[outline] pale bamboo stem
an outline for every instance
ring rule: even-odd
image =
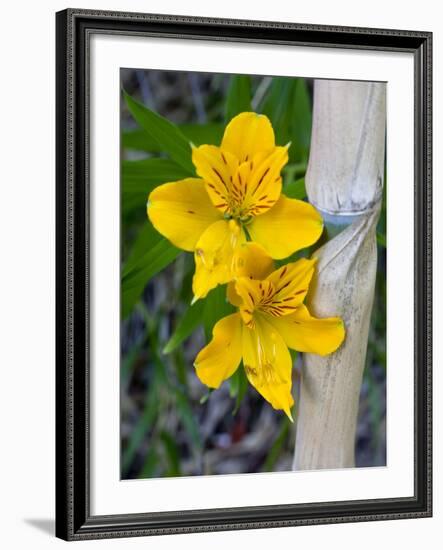
[[[385,84],[333,81],[315,81],[313,129],[306,184],[309,199],[323,214],[327,226],[335,225],[345,229],[316,252],[319,266],[306,303],[316,317],[341,316],[346,324],[346,341],[337,352],[326,357],[304,353],[293,469],[345,468],[355,466],[355,439],[359,397],[365,360],[377,265],[376,226],[379,215],[383,183],[385,124]]]

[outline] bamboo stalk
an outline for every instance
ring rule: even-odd
[[[324,217],[327,230],[336,236],[317,251],[318,269],[307,302],[312,313],[318,317],[341,315],[346,325],[346,340],[338,352],[326,357],[305,353],[303,359],[299,410],[293,468],[298,470],[351,467],[355,465],[355,438],[360,390],[365,360],[377,265],[376,226],[379,215],[383,184],[386,112],[386,87],[381,83],[330,81],[315,81],[313,127],[306,185],[310,202],[316,206]]]

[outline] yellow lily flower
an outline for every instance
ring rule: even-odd
[[[232,262],[236,251],[248,239],[260,243],[272,258],[281,259],[316,242],[322,233],[323,223],[320,215],[313,206],[303,201],[287,198],[281,193],[282,185],[281,171],[288,159],[288,146],[276,146],[273,128],[268,117],[251,112],[245,112],[234,117],[227,126],[220,146],[204,145],[192,148],[192,160],[201,179],[191,178],[163,184],[149,194],[147,212],[150,220],[157,230],[179,248],[194,252],[196,269],[193,281],[193,292],[196,299],[205,297],[210,290],[220,284],[224,284],[233,279]]]
[[[274,408],[283,410],[292,421],[291,408],[294,402],[291,394],[292,380],[292,362],[288,347],[297,351],[327,355],[338,349],[344,339],[345,331],[343,321],[337,317],[319,319],[312,316],[303,302],[306,296],[316,263],[315,259],[301,259],[274,270],[273,264],[262,247],[254,243],[249,243],[239,249],[234,260],[237,279],[228,286],[228,297],[232,304],[239,307],[239,311],[219,320],[214,327],[212,341],[198,353],[194,364],[200,381],[211,388],[217,388],[236,371],[242,359],[247,378],[255,388]]]

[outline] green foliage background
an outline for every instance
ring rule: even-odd
[[[192,364],[196,354],[210,337],[215,322],[233,309],[225,300],[225,287],[214,289],[206,298],[191,306],[191,282],[194,268],[192,254],[181,252],[155,231],[146,216],[146,202],[149,192],[157,185],[195,175],[189,143],[219,145],[225,124],[239,112],[252,110],[266,114],[272,122],[279,146],[291,141],[289,164],[284,170],[284,194],[296,198],[305,199],[304,177],[308,160],[312,117],[312,81],[300,78],[289,78],[131,70],[121,70],[122,93],[121,110],[121,232],[122,239],[121,306],[121,474],[124,479],[170,476],[216,474],[286,470],[291,468],[294,432],[284,413],[274,410],[248,385],[241,369],[217,391],[210,393],[196,378]],[[356,448],[358,466],[385,465],[386,263],[386,213],[384,204],[378,230],[379,268],[367,360],[362,390]],[[300,361],[294,353],[294,395],[297,401]]]

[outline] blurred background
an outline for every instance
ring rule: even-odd
[[[211,311],[202,310],[199,318],[194,319],[195,330],[182,341],[174,336],[191,301],[191,283],[194,266],[192,254],[183,252],[174,256],[173,262],[144,285],[142,279],[122,294],[121,359],[121,479],[279,471],[290,470],[295,440],[295,428],[281,411],[275,411],[241,376],[224,383],[220,389],[210,393],[194,374],[193,362],[198,352],[206,343],[205,318]],[[273,124],[278,146],[291,142],[289,163],[284,172],[284,185],[302,181],[307,167],[312,117],[312,80],[274,77],[234,77],[229,75],[121,69],[121,86],[132,97],[179,127],[188,140],[198,145],[204,143],[220,144],[225,123],[235,114],[233,103],[243,102],[255,111],[267,114]],[[378,261],[376,288],[364,377],[361,393],[356,445],[356,466],[384,466],[386,461],[386,207],[385,199],[377,231]],[[151,245],[145,233],[148,222],[146,216],[145,159],[164,157],[160,148],[133,119],[122,96],[121,107],[121,156],[122,160],[121,195],[121,255],[123,272],[142,248]],[[300,359],[294,353],[293,394],[297,405]],[[169,182],[183,178],[178,169],[175,179],[166,169]]]

